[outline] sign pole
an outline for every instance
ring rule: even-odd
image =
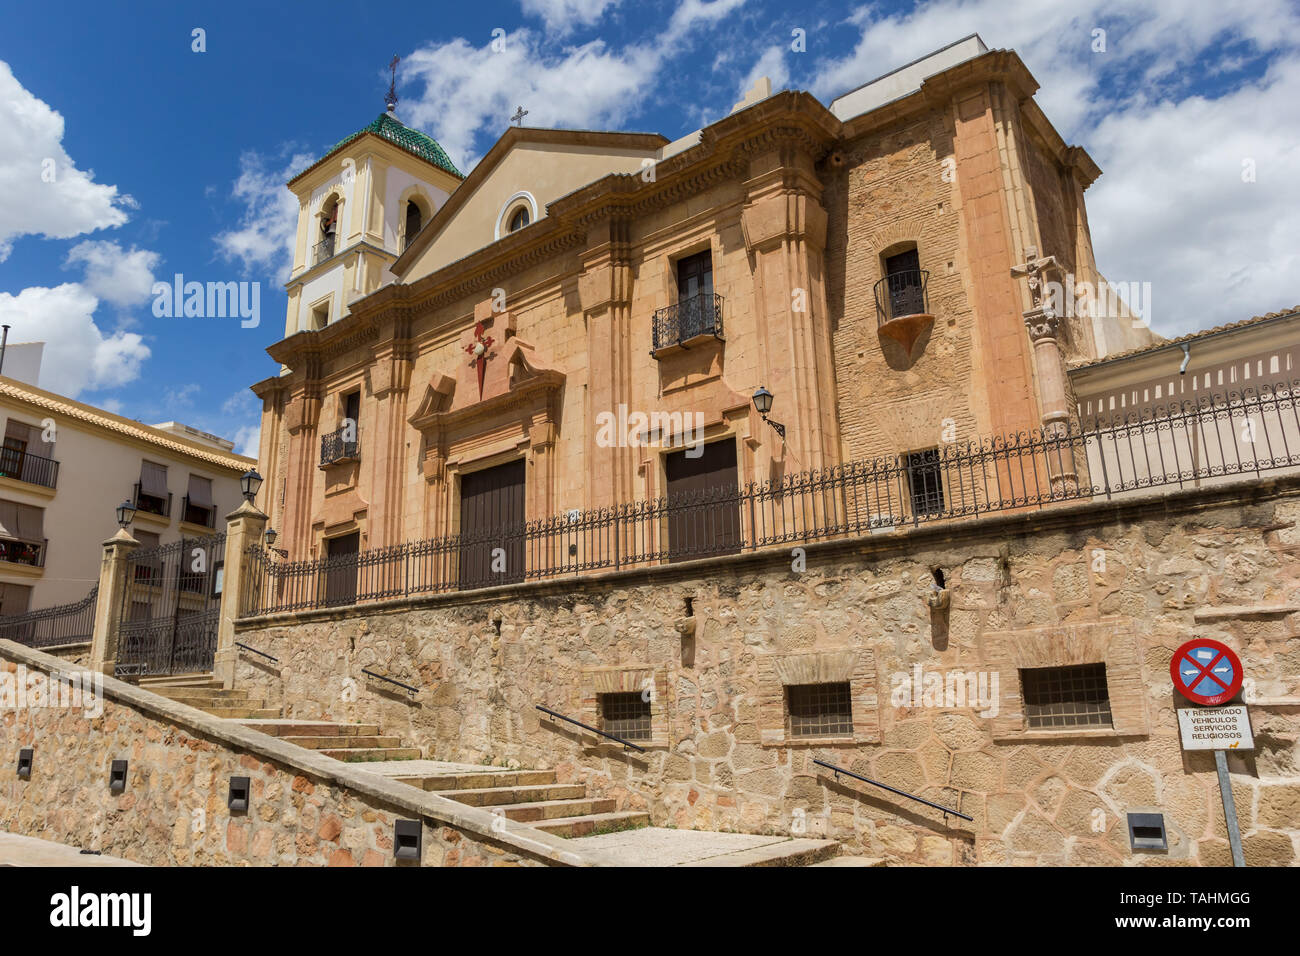
[[[1230,844],[1233,867],[1245,867],[1238,821],[1232,792],[1225,751],[1215,750],[1215,762]]]

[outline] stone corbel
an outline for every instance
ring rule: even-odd
[[[285,426],[290,434],[294,434],[300,431],[314,429],[318,422],[322,402],[320,398],[304,394],[299,394],[289,401],[286,406],[284,418]]]
[[[597,313],[616,305],[629,303],[631,296],[630,268],[625,264],[609,260],[588,267],[578,276],[578,296],[580,305],[584,313]]]
[[[377,398],[384,398],[391,392],[402,392],[409,388],[413,362],[394,353],[378,358],[367,372],[371,394]]]

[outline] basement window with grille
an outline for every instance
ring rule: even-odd
[[[1111,729],[1113,725],[1104,662],[1077,665],[1024,669],[1019,671],[1027,726],[1031,729]]]
[[[618,692],[598,694],[598,700],[600,711],[600,727],[604,732],[623,739],[633,741],[649,741],[652,736],[651,704],[649,700],[644,699],[642,692]]]
[[[846,682],[797,685],[786,685],[787,733],[790,738],[835,737],[852,736],[853,730],[850,685]]]
[[[942,514],[945,505],[942,468],[938,448],[926,450],[908,453],[905,457],[910,496],[913,514],[919,516]]]

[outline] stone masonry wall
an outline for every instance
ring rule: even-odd
[[[274,666],[245,654],[236,683],[302,717],[376,721],[437,759],[550,768],[632,808],[647,807],[658,826],[834,835],[859,852],[930,864],[1224,864],[1230,858],[1211,754],[1180,750],[1169,662],[1173,649],[1192,636],[1218,638],[1236,649],[1245,663],[1258,750],[1229,757],[1248,864],[1293,865],[1300,845],[1300,481],[1280,480],[1106,504],[1081,504],[807,547],[805,571],[793,570],[790,552],[726,558],[645,572],[505,587],[402,604],[265,619],[242,624],[238,639],[280,659]],[[1104,662],[1114,729],[1079,731],[1028,730],[1022,715],[1019,668]],[[595,724],[599,692],[651,688],[653,732],[645,754],[631,754],[539,714],[537,703]],[[824,680],[850,682],[853,733],[812,743],[786,736],[783,686]],[[960,700],[901,697],[900,683],[921,674],[998,676],[997,711]],[[1163,811],[1169,834],[1169,852],[1134,854],[1128,847],[1126,812]],[[817,757],[971,815],[971,824],[813,766]],[[364,667],[420,687],[415,701],[360,673]],[[937,567],[946,578],[951,606],[933,611],[927,602]]]
[[[18,706],[0,697],[0,829],[155,865],[394,866],[393,826],[396,819],[423,820],[423,866],[499,866],[591,863],[555,838],[529,830],[522,848],[508,833],[496,834],[491,815],[357,769],[109,679],[99,707]],[[0,641],[0,681],[11,688],[15,679],[62,666],[55,658]],[[231,776],[249,776],[251,791],[248,813],[234,814],[226,808]],[[114,759],[128,760],[128,785],[120,795],[109,792],[109,769]],[[35,753],[30,781],[17,777],[18,751],[29,746]]]

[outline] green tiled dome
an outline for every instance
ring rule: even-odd
[[[327,152],[328,156],[367,132],[379,135],[395,145],[435,165],[460,178],[464,178],[462,173],[457,169],[441,146],[436,141],[417,130],[407,127],[387,113],[381,113],[375,120],[362,129],[340,141]]]

